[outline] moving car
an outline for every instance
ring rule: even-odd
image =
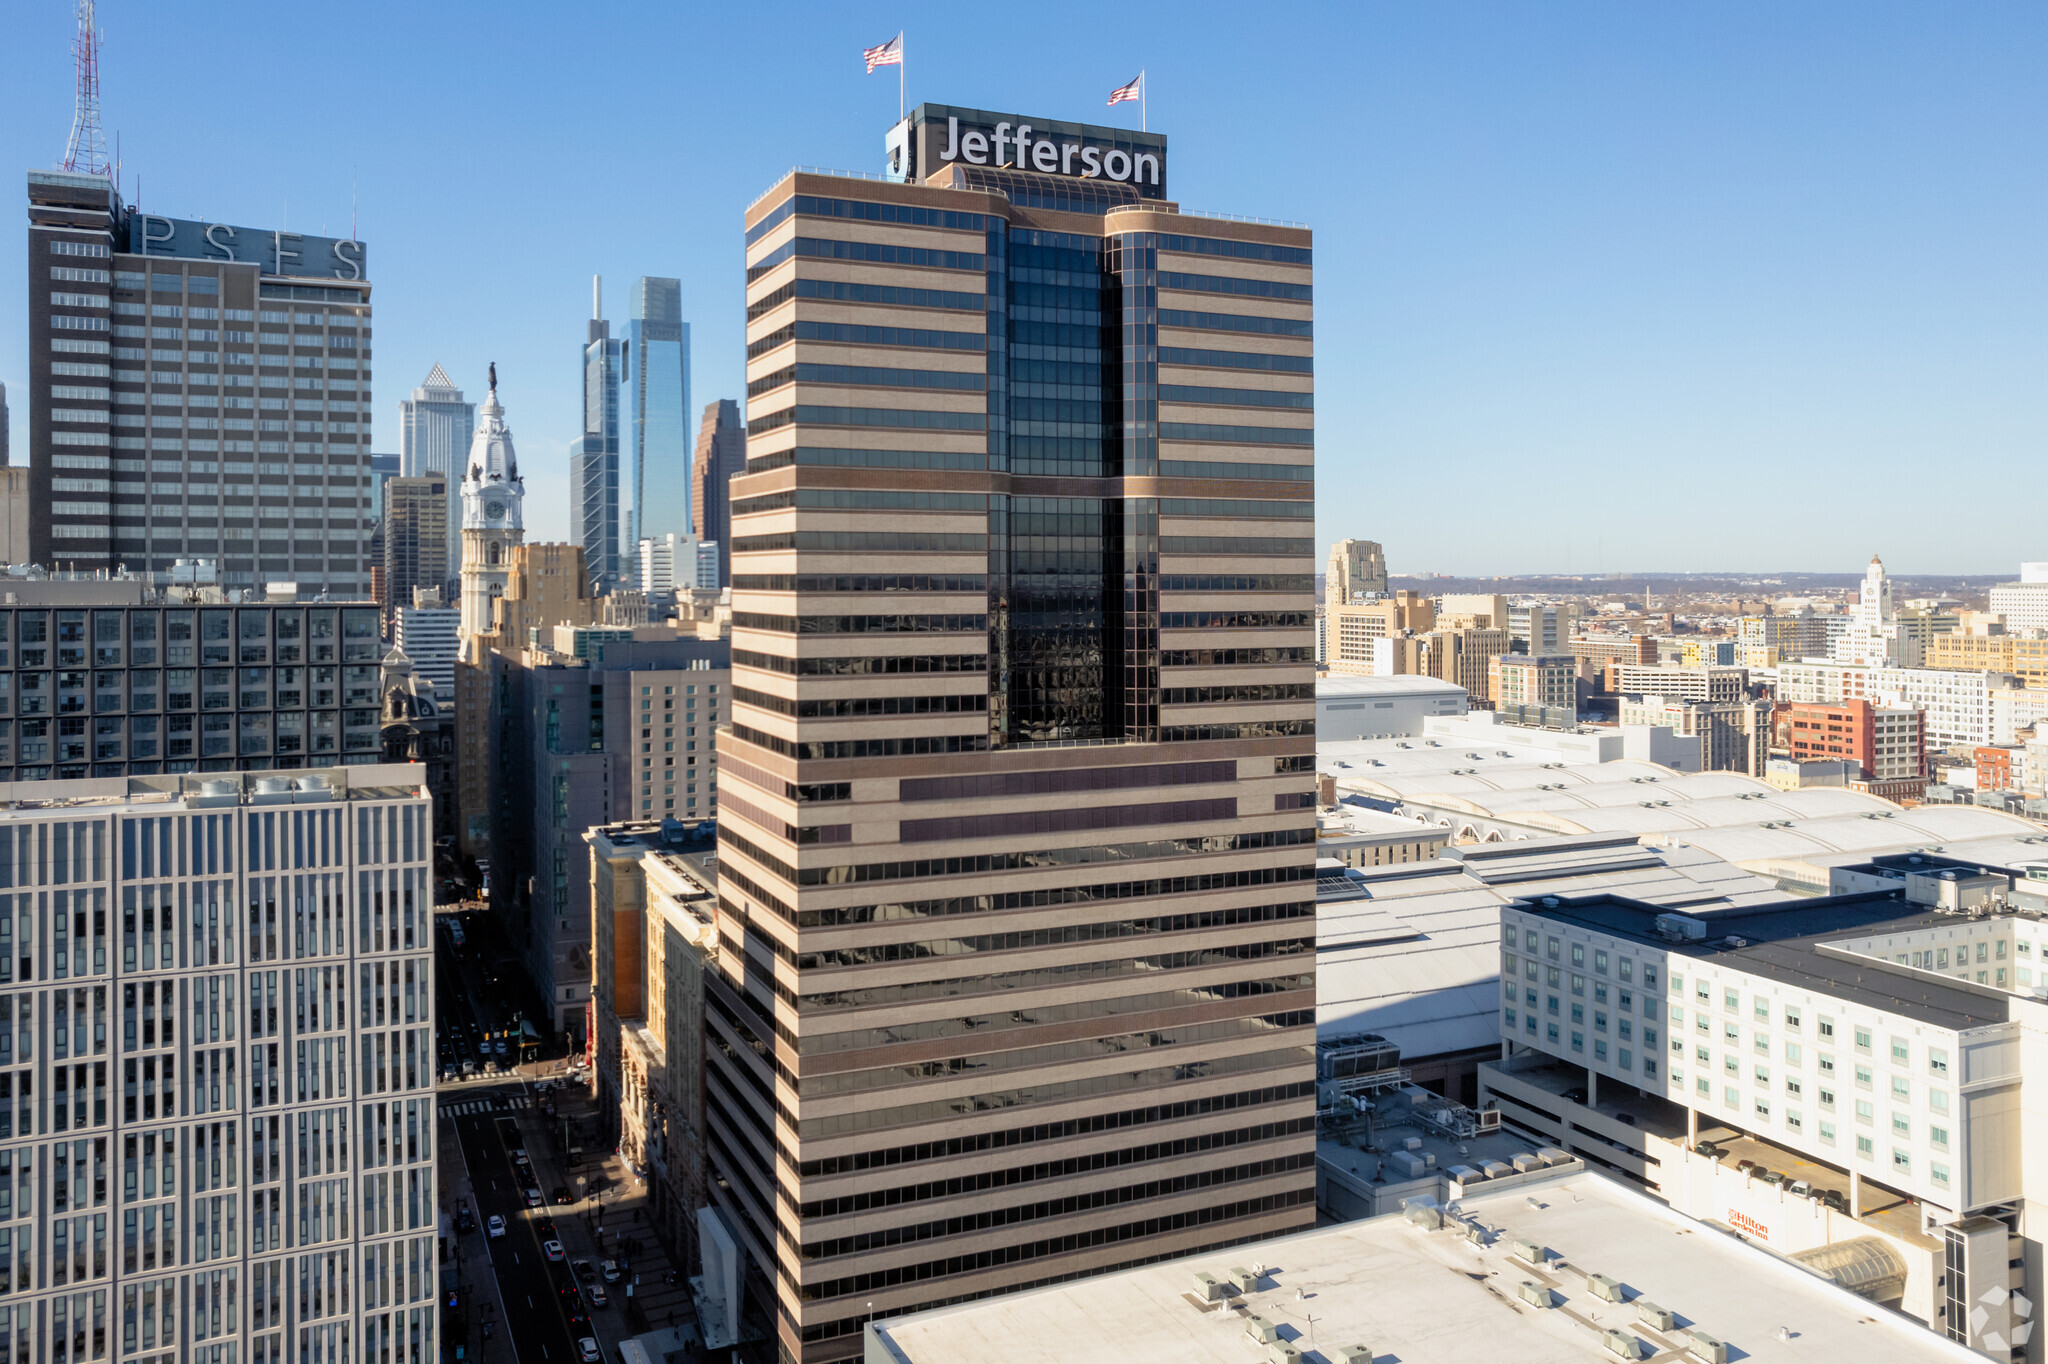
[[[476,1070],[476,1064],[474,1060],[465,1056],[460,1062],[460,1074],[466,1078],[474,1074]]]
[[[496,1055],[500,1056],[504,1056],[508,1054],[508,1045],[505,1040],[499,1039],[494,1044],[493,1048]]]
[[[487,1235],[493,1239],[503,1237],[506,1233],[506,1223],[502,1216],[493,1214],[487,1219]]]
[[[544,1201],[538,1188],[528,1188],[523,1191],[528,1208],[537,1208],[543,1206]]]
[[[602,1364],[602,1353],[596,1341],[588,1336],[578,1340],[579,1359],[582,1364]]]
[[[565,1185],[558,1185],[550,1192],[553,1203],[566,1205],[574,1201],[569,1188]]]
[[[608,1294],[602,1284],[592,1284],[588,1296],[589,1302],[596,1307],[605,1307],[608,1303]]]
[[[616,1283],[622,1275],[618,1262],[613,1259],[607,1259],[602,1262],[601,1273],[605,1283]]]
[[[542,1247],[545,1258],[548,1262],[561,1262],[566,1257],[560,1241],[551,1239],[543,1242]]]

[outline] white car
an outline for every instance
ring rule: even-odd
[[[507,1229],[505,1219],[499,1215],[491,1215],[487,1220],[487,1233],[489,1237],[494,1239],[504,1237]]]
[[[578,1341],[579,1359],[583,1364],[602,1364],[603,1355],[595,1339],[585,1336]]]
[[[558,1240],[548,1240],[543,1243],[544,1256],[548,1262],[561,1262],[565,1257],[562,1245]]]
[[[608,1305],[608,1295],[603,1283],[593,1283],[588,1286],[587,1293],[587,1298],[590,1304],[595,1307],[604,1307]]]

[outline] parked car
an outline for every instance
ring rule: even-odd
[[[590,1260],[580,1258],[571,1262],[570,1267],[576,1277],[586,1283],[596,1282],[597,1274]]]
[[[1813,1189],[1809,1180],[1800,1179],[1792,1182],[1788,1187],[1788,1192],[1796,1196],[1809,1198],[1813,1196]]]
[[[465,1078],[474,1074],[476,1070],[476,1064],[474,1060],[465,1056],[459,1063],[460,1074]]]
[[[554,1263],[561,1262],[565,1257],[563,1247],[559,1241],[550,1239],[543,1242],[542,1247],[545,1259],[549,1262]]]
[[[605,1283],[615,1283],[621,1278],[621,1270],[617,1261],[613,1259],[607,1259],[602,1262],[601,1273]]]
[[[528,1208],[538,1208],[545,1204],[539,1189],[529,1187],[523,1191]]]
[[[506,1223],[502,1216],[493,1214],[489,1217],[487,1223],[487,1232],[489,1237],[493,1239],[503,1237],[506,1233]]]
[[[1759,1176],[1763,1182],[1776,1186],[1780,1186],[1786,1183],[1786,1176],[1780,1172],[1765,1170]]]
[[[605,1307],[608,1303],[608,1293],[602,1284],[592,1284],[587,1298],[593,1307]]]
[[[603,1356],[597,1343],[593,1338],[585,1337],[578,1340],[579,1359],[582,1364],[602,1364]]]
[[[1832,1189],[1822,1192],[1821,1201],[1828,1207],[1837,1211],[1846,1213],[1848,1209],[1848,1201],[1846,1197],[1841,1191]]]
[[[475,1218],[472,1210],[466,1202],[458,1206],[457,1221],[459,1231],[466,1232],[474,1230],[476,1225]]]

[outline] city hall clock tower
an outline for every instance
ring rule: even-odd
[[[495,363],[490,366],[490,392],[478,411],[478,420],[462,483],[461,558],[461,636],[464,643],[492,627],[494,601],[505,593],[513,548],[523,543],[523,481],[518,474],[513,444],[496,391]]]

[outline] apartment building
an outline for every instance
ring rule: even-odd
[[[1866,788],[1889,799],[1916,799],[1924,794],[1928,776],[1926,713],[1916,708],[1877,706],[1866,700],[1854,699],[1832,704],[1794,702],[1784,708],[1790,756],[1796,761],[1846,760],[1857,765]]]
[[[1618,709],[1618,723],[1624,726],[1647,725],[1668,727],[1674,734],[1699,737],[1702,772],[1737,772],[1760,779],[1766,776],[1773,730],[1773,704],[1767,700],[1734,699],[1713,701],[1691,700],[1654,695],[1624,698]]]
[[[2011,679],[2001,674],[1916,668],[1881,668],[1831,662],[1782,663],[1778,672],[1777,699],[1782,703],[1833,703],[1857,699],[1892,708],[1909,707],[1925,711],[1928,741],[1935,746],[1976,745],[2001,741],[1994,728],[1992,692],[2008,687]]]
[[[0,821],[0,1056],[0,1175],[19,1196],[0,1198],[0,1358],[15,1361],[141,1360],[154,1364],[374,1360],[431,1364],[438,1356],[431,815],[417,765],[369,765],[287,775],[141,776],[12,784]]]
[[[2038,1301],[2042,1267],[2042,1174],[2026,1152],[2044,1139],[2027,1087],[2048,1021],[2048,1003],[2017,987],[2017,961],[2040,961],[2041,924],[2013,913],[1976,918],[1945,912],[1936,877],[1870,872],[1861,891],[1768,906],[1677,914],[1611,895],[1515,902],[1502,912],[1501,1060],[1481,1067],[1481,1090],[1513,1122],[1646,1187],[1689,1215],[1714,1218],[1783,1255],[1848,1242],[1870,1257],[1864,1291],[1997,1360],[2014,1359],[2015,1289]],[[1761,1169],[1801,1172],[1810,1191],[1756,1178],[1722,1161],[1739,1153]]]
[[[746,212],[749,465],[732,486],[733,708],[720,742],[720,934],[751,943],[744,976],[708,983],[718,1044],[748,1055],[741,1092],[712,1094],[716,1201],[761,1269],[783,1353],[809,1361],[851,1358],[870,1318],[1311,1225],[1313,1210],[1313,240],[1309,230],[1182,213],[1168,197],[1164,135],[924,104],[891,134],[892,181],[792,172]]]
[[[1974,634],[1951,632],[1933,636],[1927,649],[1926,666],[1932,669],[1959,671],[1980,671],[2014,675],[2025,688],[2048,689],[2048,637],[2033,638],[2004,634]]]
[[[1534,707],[1557,710],[1571,716],[1576,716],[1578,661],[1569,655],[1535,653],[1496,656],[1489,660],[1489,693],[1494,709],[1505,710],[1521,707]]]
[[[2013,631],[2048,630],[2048,562],[2021,563],[2019,581],[1994,585],[1989,592],[1989,610],[2004,617],[2007,629]]]
[[[1433,629],[1437,620],[1433,601],[1424,595],[1404,589],[1397,592],[1347,604],[1326,604],[1324,615],[1327,662],[1332,673],[1373,674],[1382,666],[1375,653],[1375,643],[1407,633],[1421,633]]]
[[[1612,672],[1616,692],[1626,695],[1657,695],[1674,700],[1720,702],[1741,700],[1746,693],[1747,670],[1731,667],[1701,666],[1646,666],[1623,663],[1614,665]]]
[[[1568,652],[1588,666],[1595,679],[1595,689],[1612,694],[1620,691],[1615,673],[1620,664],[1655,667],[1660,660],[1655,639],[1646,634],[1578,634],[1571,638]]]

